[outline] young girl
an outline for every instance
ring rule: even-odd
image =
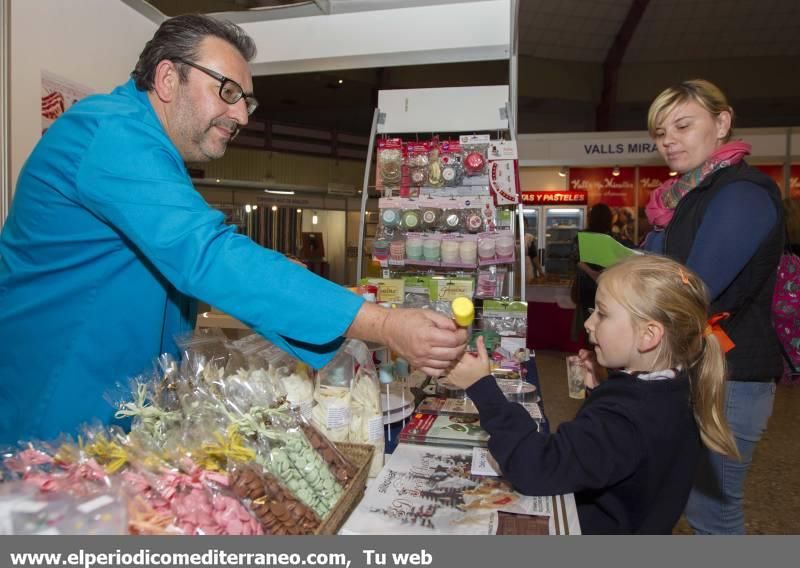
[[[723,411],[725,367],[718,326],[707,324],[707,299],[704,284],[692,271],[665,257],[635,256],[608,269],[599,276],[595,310],[585,325],[599,364],[610,369],[608,378],[594,389],[573,421],[562,423],[555,434],[538,434],[535,422],[519,404],[508,402],[489,373],[489,360],[482,340],[478,339],[478,355],[466,354],[449,375],[449,381],[465,389],[479,409],[481,424],[490,435],[489,449],[505,476],[521,493],[533,495],[575,494],[582,531],[586,534],[637,533],[670,533],[685,507],[703,443],[714,452],[738,457]]]

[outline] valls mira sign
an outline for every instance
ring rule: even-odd
[[[584,143],[583,148],[585,155],[614,155],[637,154],[657,152],[657,148],[655,143],[636,141],[638,142],[630,142],[606,143]]]

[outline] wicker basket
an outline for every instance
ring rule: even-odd
[[[363,497],[366,487],[366,483],[375,447],[368,444],[344,443],[335,443],[337,449],[357,467],[357,472],[353,478],[340,499],[314,533],[318,535],[335,535]]]

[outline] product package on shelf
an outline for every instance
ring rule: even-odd
[[[431,299],[431,278],[420,276],[409,276],[404,279],[405,296],[404,299],[404,307],[411,308],[426,308],[430,307]]]
[[[465,173],[469,178],[487,177],[487,155],[490,139],[490,135],[462,135],[460,138],[460,143],[464,156],[464,167]],[[488,179],[484,180],[479,180],[484,184],[488,184]]]
[[[362,279],[361,284],[374,285],[377,289],[377,302],[384,304],[391,304],[400,305],[404,303],[405,299],[405,281],[401,278],[376,278],[368,277]]]
[[[506,264],[513,263],[515,259],[515,241],[512,231],[499,231],[497,232],[485,232],[477,236],[478,243],[477,248],[478,261],[481,266],[493,264]]]
[[[405,156],[405,146],[401,138],[379,139],[376,164],[376,187],[379,193],[388,196],[395,194],[399,195],[408,193],[408,179],[404,168]]]
[[[504,296],[504,289],[505,281],[508,269],[504,267],[499,267],[495,265],[491,265],[479,270],[476,286],[475,297],[483,299],[486,298],[497,298]]]
[[[406,162],[408,169],[408,177],[410,186],[418,191],[420,187],[426,185],[428,178],[428,173],[430,146],[430,142],[407,142],[407,153]]]
[[[519,203],[520,197],[520,183],[518,169],[518,158],[516,142],[506,140],[497,140],[490,143],[488,156],[489,160],[489,185],[497,205],[515,205]]]
[[[441,169],[441,174],[445,186],[450,187],[458,187],[462,185],[464,175],[463,160],[460,144],[457,142],[448,140],[441,143],[439,150],[439,158]]]
[[[485,300],[483,306],[482,329],[496,332],[502,336],[515,336],[523,338],[527,337],[527,302],[511,301],[507,301]]]

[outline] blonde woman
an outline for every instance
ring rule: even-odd
[[[555,434],[539,434],[535,422],[521,406],[506,399],[489,372],[489,358],[479,338],[477,358],[468,352],[449,375],[449,381],[465,389],[479,410],[481,424],[490,435],[489,450],[508,480],[522,493],[534,495],[575,494],[583,534],[621,534],[670,533],[685,507],[703,445],[713,452],[738,458],[736,446],[724,417],[725,364],[720,338],[725,338],[716,325],[707,323],[707,292],[701,279],[676,262],[661,256],[635,256],[604,271],[599,277],[595,310],[585,325],[599,364],[614,370],[597,386],[593,365],[586,365],[588,383],[596,385],[573,421],[562,423]]]
[[[766,428],[773,406],[776,379],[783,371],[779,343],[771,321],[771,307],[776,271],[784,244],[784,224],[779,190],[772,180],[743,161],[751,145],[732,139],[733,110],[718,87],[705,80],[690,80],[664,90],[654,100],[648,112],[648,129],[668,167],[680,174],[654,191],[646,210],[650,221],[657,229],[646,238],[645,248],[668,256],[688,266],[702,278],[710,293],[711,313],[729,313],[729,317],[719,323],[736,345],[727,355],[727,418],[736,439],[741,462],[710,453],[704,460],[686,509],[689,524],[700,534],[744,534],[743,494],[745,477],[756,445]]]

